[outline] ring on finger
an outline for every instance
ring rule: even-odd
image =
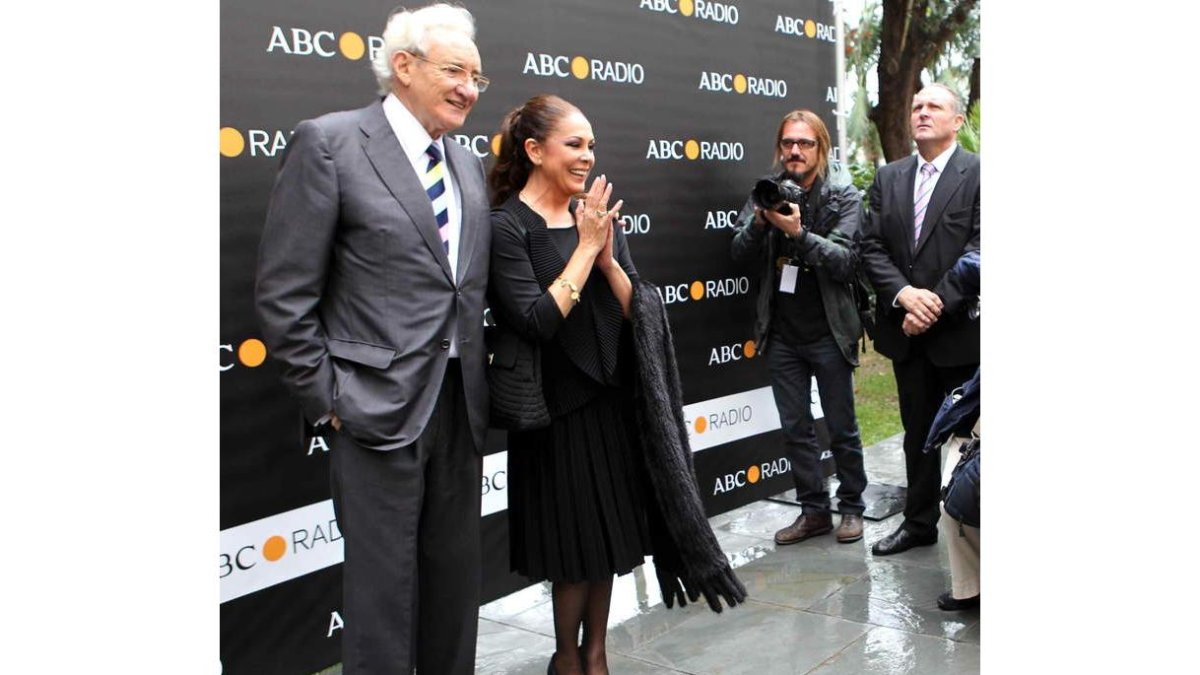
[[[608,211],[601,209],[596,209],[593,214],[598,218],[603,218],[607,215]]]

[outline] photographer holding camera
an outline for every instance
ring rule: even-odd
[[[754,338],[759,352],[767,356],[774,394],[802,513],[793,524],[775,533],[776,544],[791,544],[833,530],[830,500],[825,484],[811,409],[811,380],[815,376],[840,484],[837,491],[842,517],[835,537],[843,544],[862,539],[862,493],[867,483],[855,411],[852,374],[858,363],[858,342],[863,330],[855,294],[858,266],[860,196],[852,184],[834,185],[826,178],[831,141],[825,125],[812,111],[795,110],[782,117],[775,141],[777,172],[759,181],[740,213],[730,253],[735,261],[758,264],[761,274]]]

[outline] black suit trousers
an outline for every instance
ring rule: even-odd
[[[332,437],[331,478],[335,515],[344,538],[342,655],[344,675],[410,674],[415,665],[419,673],[473,674],[481,587],[480,513],[482,461],[471,438],[459,361],[451,358],[431,420],[415,443],[387,452],[363,448],[354,441],[351,429],[344,427]]]
[[[941,463],[940,450],[936,449],[928,453],[922,451],[934,418],[946,395],[972,377],[978,367],[977,363],[945,367],[940,367],[930,362],[919,338],[913,341],[908,358],[893,363],[897,386],[902,423],[905,431],[904,446],[907,484],[907,496],[902,527],[919,536],[936,536],[940,511]]]

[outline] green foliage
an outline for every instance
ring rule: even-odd
[[[960,127],[957,138],[958,143],[965,149],[976,154],[980,154],[980,104],[978,100],[968,113],[963,125]]]
[[[865,206],[867,192],[874,180],[876,169],[874,164],[868,162],[866,163],[857,163],[848,165],[847,168],[851,175],[853,184],[863,196]]]
[[[845,25],[845,87],[853,93],[848,97],[845,123],[847,143],[843,156],[847,162],[880,163],[884,155],[877,128],[867,115],[876,102],[868,92],[869,87],[873,89],[872,76],[886,79],[889,75],[879,64],[883,24],[883,0],[864,0],[856,25]],[[949,85],[965,97],[969,92],[972,67],[980,53],[980,11],[977,0],[916,0],[907,4],[909,11],[891,19],[905,21],[906,33],[918,41],[936,35],[961,7],[970,7],[963,23],[957,25],[945,46],[926,67],[921,82],[939,81]],[[890,7],[896,3],[892,0],[886,0]]]
[[[860,436],[864,447],[872,445],[901,432],[903,428],[899,415],[899,403],[894,374],[890,360],[875,351],[869,342],[868,349],[860,355],[860,366],[854,376],[856,415],[860,429]]]
[[[971,69],[975,58],[980,57],[980,9],[977,3],[967,15],[964,23],[953,33],[947,46],[928,67],[932,80],[945,83],[960,91],[965,97],[968,92]],[[930,6],[937,5],[930,30],[939,25],[947,19],[957,5],[962,4],[961,0],[936,0]]]
[[[877,65],[879,55],[881,6],[878,0],[865,0],[858,26],[849,28],[845,33],[846,49],[846,66],[849,76],[855,83],[847,111],[846,128],[849,147],[845,156],[847,161],[859,161],[865,163],[876,163],[883,156],[877,130],[867,116],[872,104],[868,96],[868,78]]]

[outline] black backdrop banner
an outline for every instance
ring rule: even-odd
[[[607,173],[624,204],[622,223],[640,274],[662,288],[676,342],[699,485],[710,516],[792,487],[766,371],[751,338],[757,282],[754,271],[736,267],[729,259],[732,222],[753,184],[772,165],[774,132],[784,112],[811,108],[836,130],[837,88],[834,6],[830,0],[514,0],[462,2],[475,16],[483,70],[493,81],[463,127],[450,136],[491,165],[498,126],[503,114],[536,93],[557,93],[585,111],[597,137],[596,175]],[[298,406],[280,383],[278,367],[266,352],[252,307],[255,261],[272,181],[292,130],[300,120],[371,103],[377,87],[369,65],[394,0],[222,0],[221,9],[220,199],[221,301],[220,313],[221,459],[220,514],[221,672],[309,674],[340,661],[341,538],[329,499],[328,444],[304,427]],[[491,431],[482,479],[485,601],[500,597],[528,583],[508,570],[505,437]]]

